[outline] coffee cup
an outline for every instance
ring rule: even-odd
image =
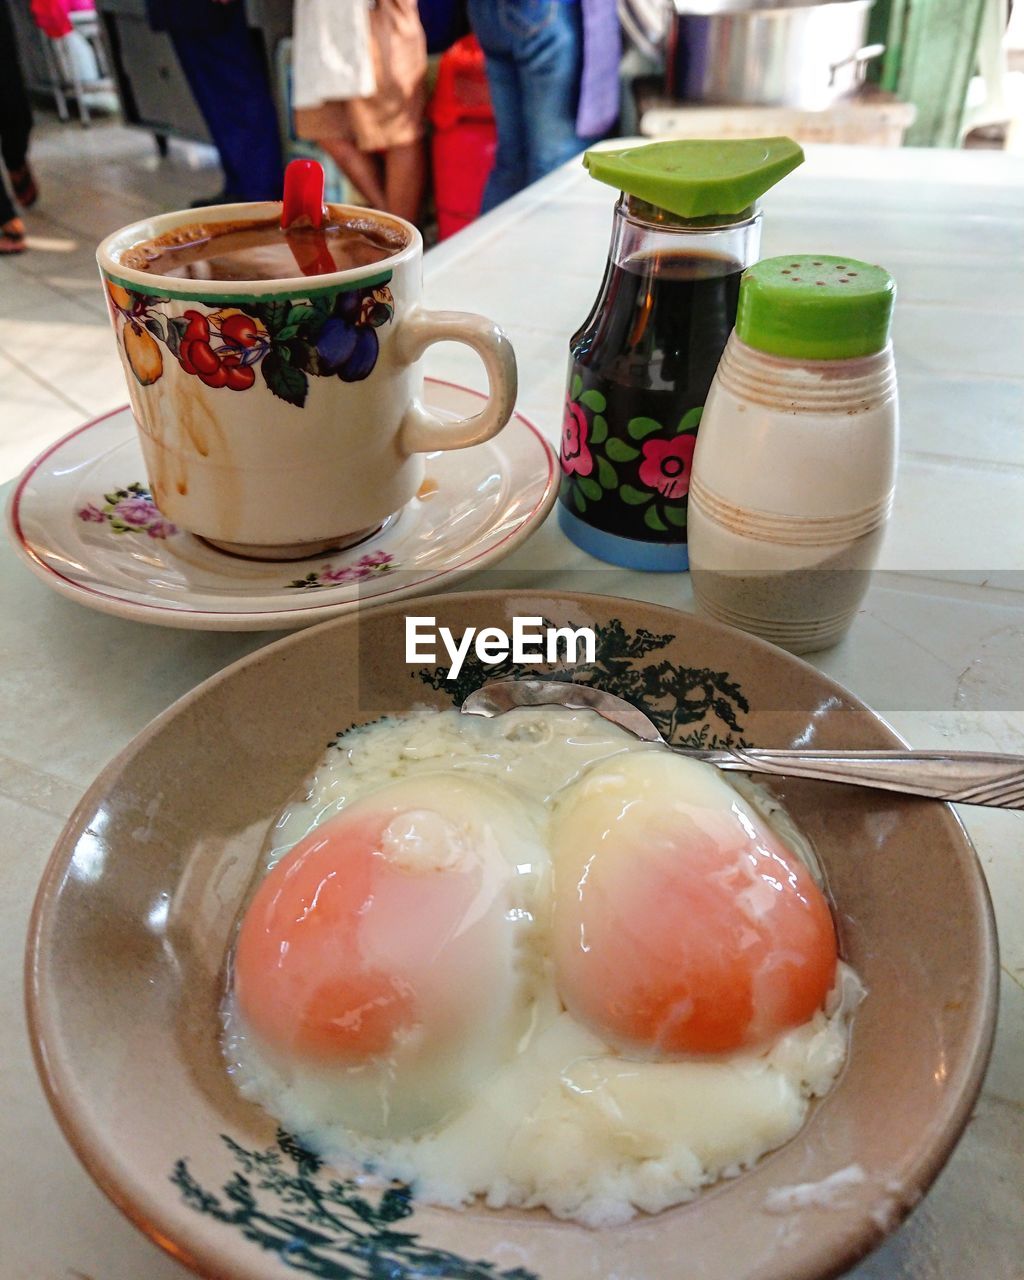
[[[371,534],[413,497],[422,483],[425,452],[471,447],[496,435],[512,417],[518,379],[512,346],[499,326],[477,314],[421,308],[423,240],[415,226],[387,213],[330,205],[330,215],[375,224],[388,247],[380,260],[340,270],[270,279],[198,279],[159,274],[145,264],[138,247],[170,240],[200,222],[215,237],[219,226],[267,222],[280,216],[280,204],[263,203],[174,212],[130,224],[104,239],[97,253],[153,500],[169,521],[225,550],[262,559],[296,558],[354,544]],[[488,399],[479,414],[445,421],[424,407],[422,356],[431,343],[462,342],[480,354],[488,379]]]

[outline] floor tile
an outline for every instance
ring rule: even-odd
[[[65,305],[55,314],[46,309],[14,318],[0,318],[0,353],[68,400],[81,407],[87,417],[126,403],[128,398],[113,334],[106,319],[83,310],[74,315]]]
[[[0,353],[0,385],[3,389],[3,412],[0,418],[0,484],[19,474],[26,464],[50,444],[79,424],[83,418],[83,408],[58,395],[43,382],[35,378]]]
[[[0,261],[0,319],[15,318],[29,310],[47,305],[54,309],[65,306],[68,300],[65,295],[53,287],[45,280],[34,274],[20,270],[14,261]]]

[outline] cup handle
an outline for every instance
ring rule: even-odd
[[[415,399],[403,418],[399,439],[400,448],[407,454],[437,450],[459,449],[482,443],[495,435],[506,425],[513,413],[517,394],[517,366],[511,342],[499,326],[482,316],[466,312],[415,310],[405,318],[396,336],[398,359],[405,363],[415,363],[430,344],[442,341],[455,341],[469,346],[481,356],[488,378],[488,400],[478,414],[448,422],[429,412]]]

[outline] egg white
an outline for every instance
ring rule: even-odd
[[[263,875],[305,835],[342,809],[376,793],[409,802],[395,829],[396,857],[444,859],[453,821],[473,844],[483,826],[512,873],[504,905],[514,941],[494,1000],[495,1022],[433,1062],[390,1060],[347,1069],[280,1061],[249,1033],[229,994],[225,1004],[224,1052],[236,1085],[337,1167],[371,1166],[378,1176],[408,1181],[420,1200],[458,1208],[479,1198],[491,1206],[541,1207],[592,1226],[611,1225],[691,1199],[706,1185],[736,1174],[798,1132],[812,1099],[829,1091],[846,1058],[849,1017],[864,992],[852,970],[841,963],[827,1008],[765,1049],[691,1061],[638,1061],[619,1053],[566,1013],[557,998],[547,956],[551,870],[544,837],[553,810],[591,766],[617,755],[660,752],[589,712],[546,707],[521,709],[493,720],[425,710],[346,733],[324,756],[305,794],[282,815],[259,875]],[[815,871],[809,847],[747,785],[743,809],[774,826]]]

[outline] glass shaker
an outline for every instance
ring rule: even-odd
[[[736,317],[740,275],[758,256],[761,216],[756,199],[803,160],[801,148],[787,138],[734,141],[680,140],[618,150],[587,151],[583,161],[594,178],[620,189],[605,274],[589,316],[572,338],[561,448],[560,525],[569,538],[588,553],[614,564],[645,570],[674,571],[687,569],[687,495],[698,426],[708,390]]]

